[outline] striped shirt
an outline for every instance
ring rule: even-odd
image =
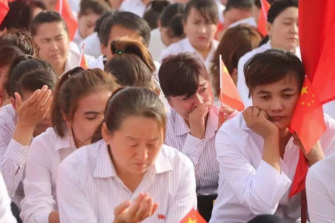
[[[6,187],[3,179],[1,173],[0,174],[0,222],[3,223],[16,223],[16,221],[13,215],[12,214],[10,206],[10,202],[11,202],[7,193]]]
[[[147,192],[158,204],[158,208],[152,216],[141,222],[148,223],[157,223],[161,222],[172,223],[178,223],[191,209],[196,207],[195,179],[193,166],[188,158],[173,148],[163,145],[153,165],[148,169],[139,185],[133,192],[128,189],[117,175],[115,168],[110,159],[107,146],[103,140],[97,142],[83,147],[76,151],[63,161],[59,168],[57,186],[57,190],[58,204],[60,216],[60,222],[73,223],[80,223],[84,222],[95,223],[111,223],[114,219],[114,208],[128,200],[134,200],[140,193]]]
[[[215,139],[218,123],[218,114],[219,110],[216,106],[212,105],[209,114],[206,127],[204,139],[198,139],[190,134],[190,128],[182,117],[172,108],[169,110],[167,121],[166,144],[175,148],[176,148],[190,158],[194,165],[195,169],[197,192],[198,195],[208,195],[217,193],[219,175],[219,166],[217,162],[215,148]]]
[[[15,110],[11,104],[5,106],[0,109],[0,169],[7,187],[8,192],[10,197],[17,206],[20,207],[20,202],[23,198],[24,195],[22,181],[24,177],[24,172],[27,156],[28,156],[29,146],[24,146],[17,142],[16,140],[12,139],[13,137],[16,125],[16,120],[17,118]]]
[[[65,137],[61,138],[56,134],[53,128],[48,128],[45,132],[34,138],[31,144],[26,166],[26,176],[24,180],[24,188],[25,196],[21,203],[21,211],[20,216],[24,223],[31,223],[48,222],[49,213],[57,209],[56,185],[58,166],[66,157],[76,149],[72,136],[68,133]]]

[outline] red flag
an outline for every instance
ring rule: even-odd
[[[8,1],[9,0],[0,0],[0,25],[6,16],[9,10]]]
[[[317,106],[312,109],[305,110],[305,115],[299,107],[302,106],[298,104],[297,108],[300,112],[295,111],[291,125],[291,129],[300,131],[299,139],[307,150],[313,146],[323,133],[325,126],[321,105],[331,100],[335,99],[335,92],[332,86],[335,80],[335,66],[333,62],[335,58],[334,43],[335,45],[335,13],[335,1],[331,0],[324,0],[321,5],[320,2],[312,0],[299,1],[299,30],[302,59],[307,76],[312,82],[315,92],[311,94],[317,95],[319,101]],[[292,185],[290,196],[293,196],[304,188],[304,182],[308,167],[307,161],[299,159]],[[309,128],[303,127],[309,122]],[[309,129],[316,127],[313,132]],[[311,91],[313,86],[309,83]]]
[[[80,57],[79,66],[85,69],[89,68],[88,67],[85,57],[84,50],[84,43],[82,46],[81,53]]]
[[[207,223],[205,219],[201,216],[199,212],[194,209],[193,209],[179,222],[182,223]]]
[[[220,55],[219,57],[220,63],[220,102],[229,106],[239,111],[241,111],[244,109],[244,105],[241,99],[238,91],[235,84],[234,83]]]
[[[64,19],[67,25],[69,34],[69,39],[72,41],[74,37],[77,30],[78,24],[76,20],[73,16],[72,11],[69,5],[67,0],[58,0],[56,5],[56,9],[55,9]]]
[[[267,16],[270,6],[270,5],[267,0],[260,0],[261,5],[261,9],[258,22],[258,29],[260,33],[264,36],[268,35],[267,34],[266,24],[267,22]]]
[[[290,131],[296,133],[305,149],[306,155],[311,150],[314,145],[326,129],[326,125],[325,125],[322,106],[317,97],[312,85],[306,76],[304,82],[304,83],[290,124]],[[305,188],[305,179],[308,169],[308,162],[305,157],[301,150],[300,153],[299,160],[297,165],[295,175],[292,184],[290,194],[289,196],[291,197],[300,192]]]

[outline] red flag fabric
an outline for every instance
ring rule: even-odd
[[[239,111],[241,111],[244,109],[244,105],[242,101],[238,91],[235,84],[234,83],[220,55],[219,59],[220,61],[220,99],[221,103],[225,104]]]
[[[69,34],[69,39],[72,41],[74,37],[78,27],[78,24],[72,13],[72,11],[67,0],[58,0],[56,5],[56,9],[55,9],[64,19],[67,25]]]
[[[291,132],[296,133],[305,149],[306,155],[311,150],[314,145],[326,129],[323,112],[322,106],[314,90],[312,85],[307,77],[305,77],[304,83],[290,124],[290,128]],[[305,187],[305,179],[308,169],[308,162],[305,157],[301,150],[300,153],[299,160],[296,169],[295,175],[293,180],[289,197],[292,197],[296,194],[302,191]]]
[[[79,66],[85,69],[89,68],[88,67],[85,57],[84,50],[84,43],[82,46],[81,53],[80,57]]]
[[[0,0],[0,24],[1,24],[3,20],[6,16],[9,10],[8,1],[9,0]]]
[[[331,0],[324,0],[321,5],[320,2],[312,0],[299,1],[299,26],[300,44],[302,59],[306,73],[313,86],[318,98],[320,106],[319,105],[310,110],[305,110],[306,114],[299,112],[295,112],[291,125],[292,129],[299,129],[300,133],[299,137],[301,141],[306,149],[311,148],[320,137],[323,132],[320,128],[325,129],[321,105],[331,100],[335,100],[335,92],[332,86],[335,80],[335,65],[333,62],[335,58],[335,51],[334,47],[335,41],[335,1]],[[307,172],[306,168],[308,164],[301,159],[299,159],[294,180],[291,189],[291,196],[301,191],[304,186],[304,178],[298,177],[302,175],[306,176]],[[310,131],[318,120],[320,122],[313,132]],[[311,123],[308,129],[302,126],[308,122]]]
[[[260,33],[264,36],[268,35],[267,34],[266,24],[267,22],[267,16],[270,6],[270,5],[267,0],[260,0],[261,5],[261,9],[259,17],[258,24],[257,26]]]
[[[294,178],[292,184],[289,196],[289,198],[293,197],[296,194],[300,193],[305,187],[305,182],[306,176],[309,166],[308,160],[306,158],[303,152],[300,150],[299,154],[299,158]]]
[[[306,76],[304,82],[301,93],[296,106],[290,125],[290,130],[298,135],[301,142],[305,149],[305,152],[308,153],[326,129],[323,112],[322,106],[318,99],[317,95],[313,88],[312,84],[310,82]]]
[[[193,209],[179,222],[182,223],[207,223],[206,221],[200,214],[197,210]]]

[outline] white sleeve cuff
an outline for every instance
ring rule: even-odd
[[[271,207],[276,206],[285,193],[290,187],[291,181],[284,172],[279,173],[279,172],[266,162],[262,160],[256,171],[255,178],[255,183],[254,188],[259,198],[265,198],[261,199]]]

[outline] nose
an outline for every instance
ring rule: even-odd
[[[197,107],[204,102],[203,98],[200,94],[196,93],[194,96],[193,101],[193,108],[196,108]]]
[[[201,24],[203,25],[200,25],[199,29],[200,33],[204,34],[205,33],[207,32],[207,28],[205,24]]]
[[[293,25],[291,27],[291,32],[295,33],[296,35],[298,32],[298,24],[297,23],[293,23]]]
[[[148,152],[148,148],[147,150],[146,146],[143,146],[139,147],[137,152],[137,156],[139,159],[139,160],[143,161],[147,160],[148,156],[149,156]]]
[[[54,41],[53,40],[50,44],[50,48],[53,49],[58,49],[58,46],[56,42]]]
[[[273,98],[270,103],[270,109],[273,111],[281,111],[283,109],[283,105],[282,101],[278,98]]]

